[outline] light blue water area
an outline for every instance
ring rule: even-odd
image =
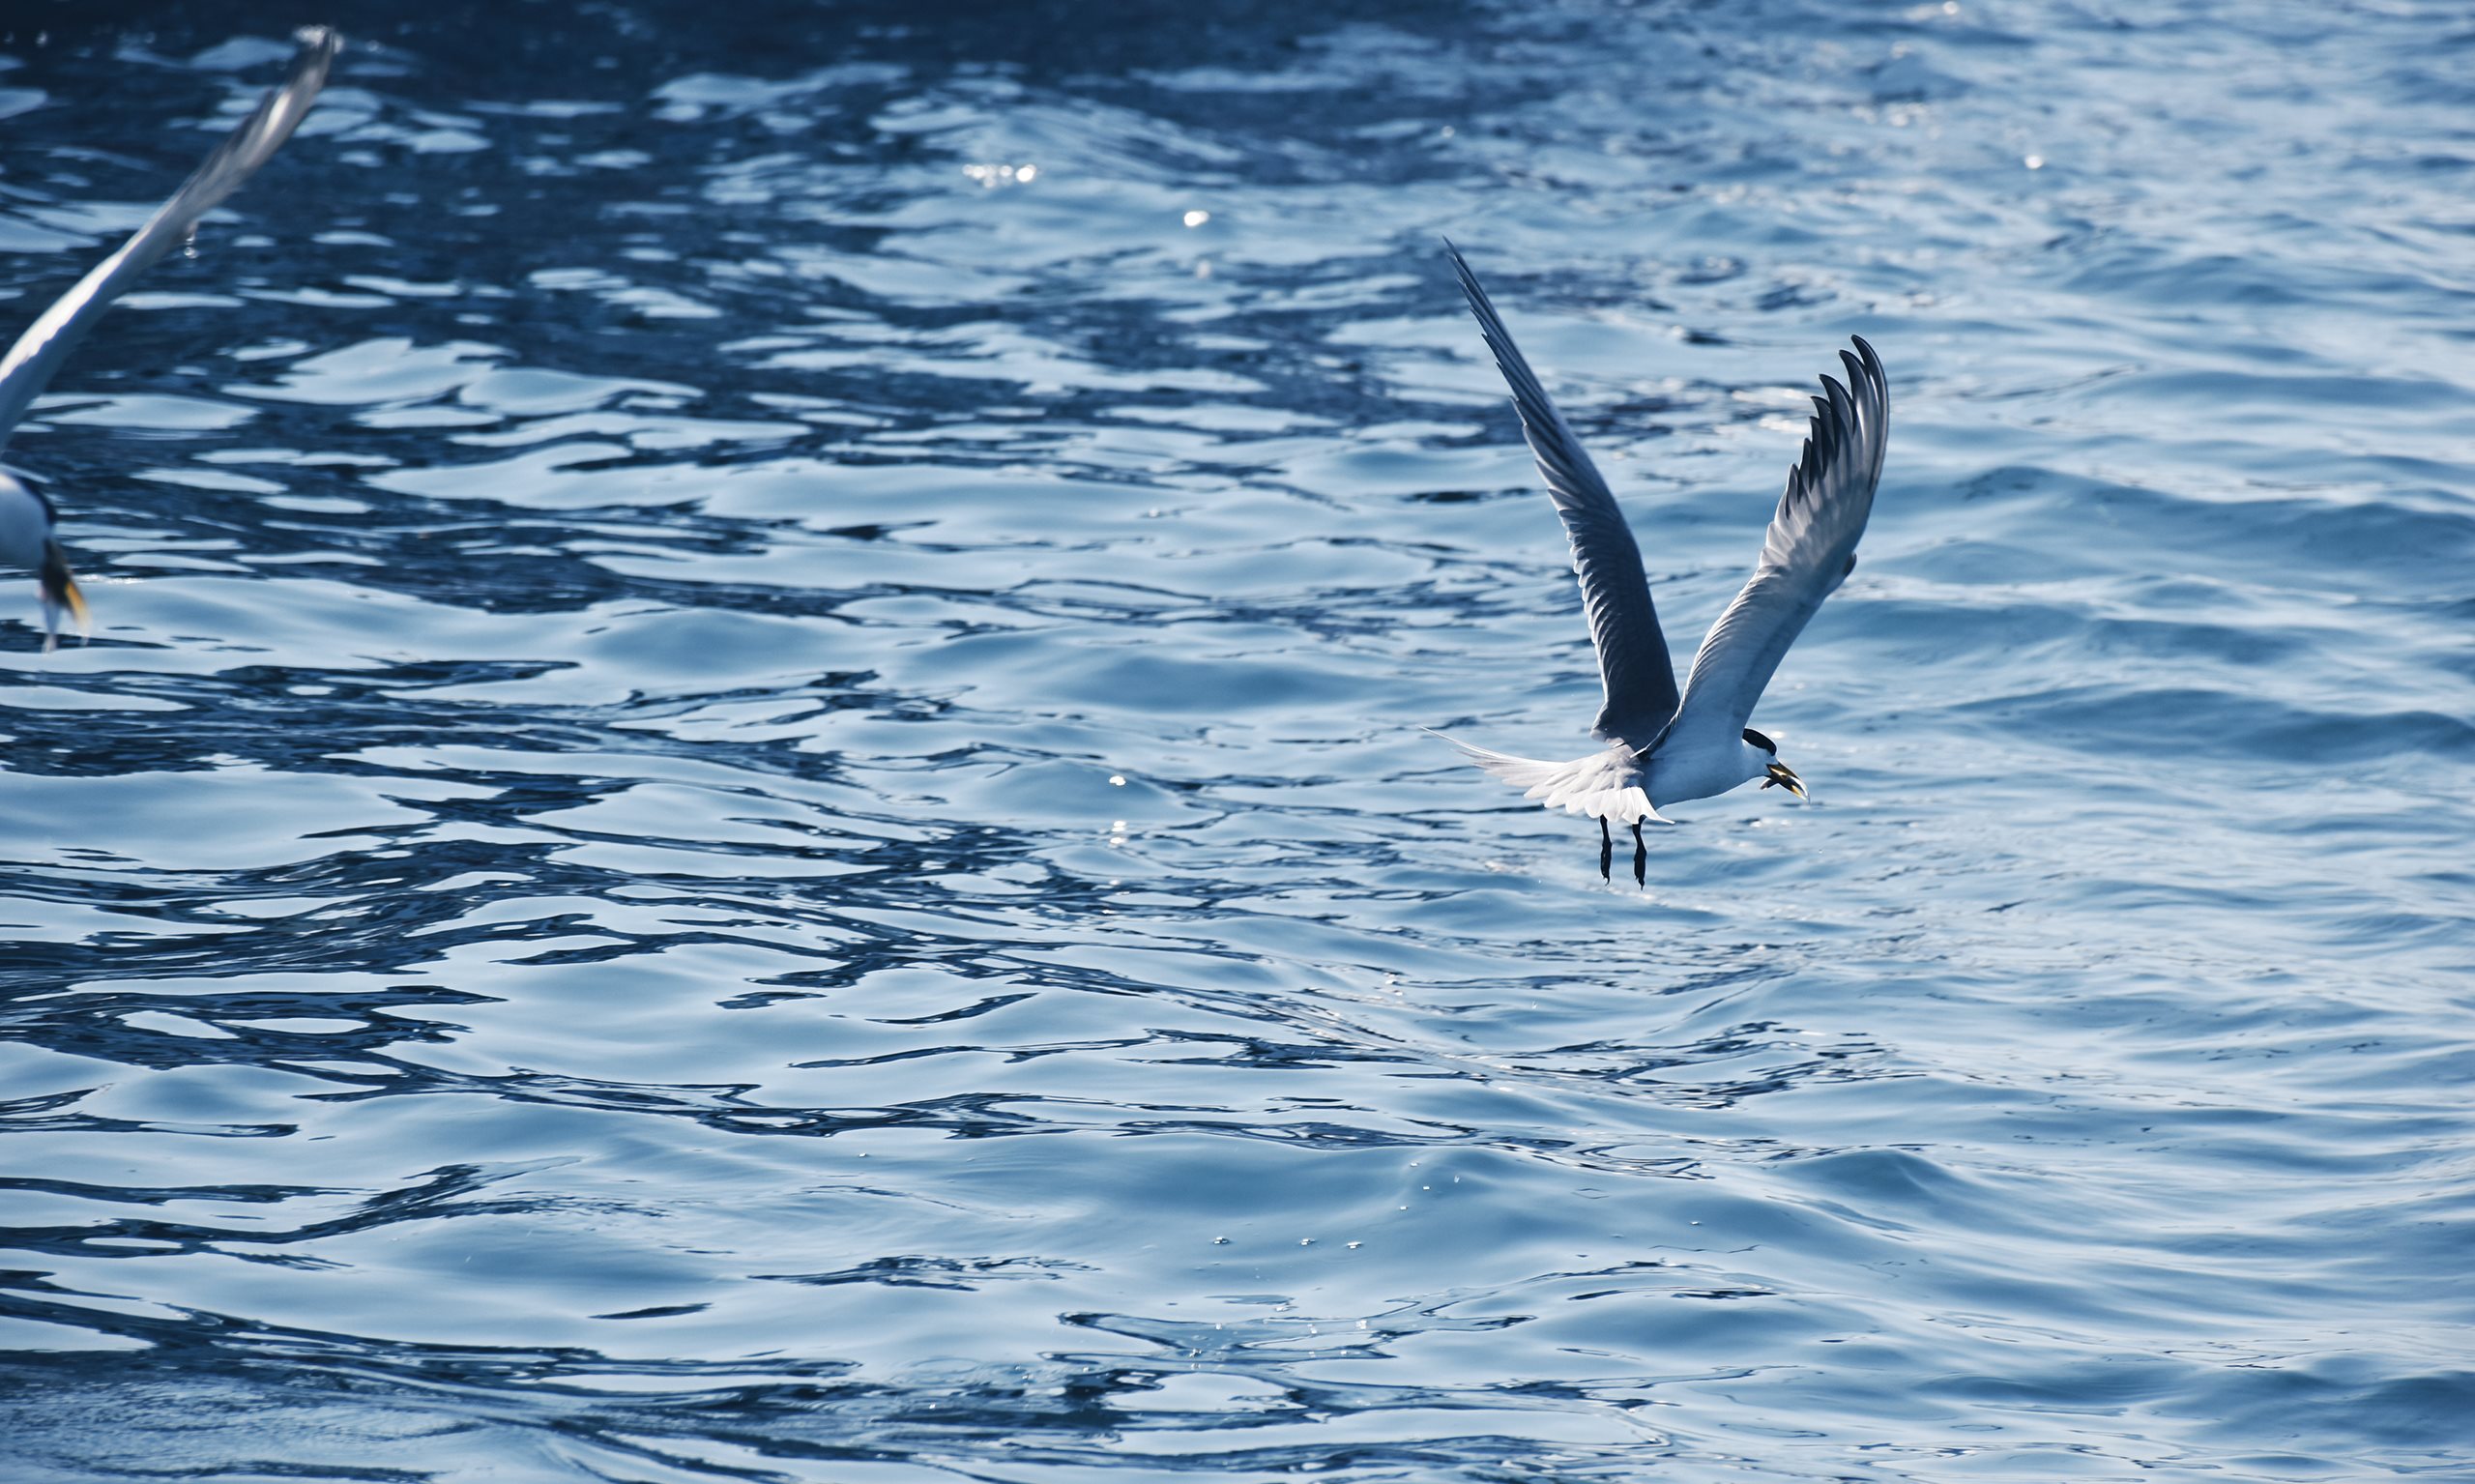
[[[704,5],[342,7],[354,46],[302,134],[91,340],[8,452],[56,497],[99,618],[93,643],[41,655],[31,582],[9,578],[0,639],[0,1476],[15,1480],[721,1481],[1439,1480],[2325,1481],[2475,1478],[2475,34],[2460,7],[2191,4]],[[1891,456],[1858,570],[1795,648],[1757,714],[1819,802],[1748,789],[1674,810],[1641,888],[1600,881],[1594,829],[1524,803],[1417,729],[1538,756],[1579,756],[1598,687],[1561,537],[1439,251],[1463,246],[1630,509],[1673,640],[1689,647],[1741,581],[1832,350],[1861,333],[1890,369]],[[136,28],[71,17],[0,35],[0,317],[14,333],[158,202],[280,66],[295,10],[218,7]]]

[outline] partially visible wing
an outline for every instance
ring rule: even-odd
[[[1669,732],[1678,741],[1700,745],[1736,742],[1757,702],[1791,645],[1825,597],[1838,587],[1854,566],[1854,551],[1870,513],[1886,448],[1888,397],[1884,370],[1870,344],[1856,336],[1856,353],[1840,352],[1850,381],[1847,387],[1826,375],[1799,463],[1791,470],[1754,574],[1706,636],[1693,663],[1683,704]]]
[[[1610,490],[1526,362],[1465,259],[1446,242],[1459,280],[1502,375],[1510,385],[1528,441],[1568,536],[1590,631],[1600,663],[1605,697],[1592,735],[1645,746],[1677,712],[1678,694],[1668,648],[1653,608],[1638,546]]]
[[[198,218],[232,193],[277,151],[303,118],[321,88],[341,43],[336,33],[323,27],[301,32],[299,49],[288,77],[213,152],[186,184],[135,233],[36,320],[0,363],[0,445],[4,443],[69,354],[105,309],[151,265],[188,237]]]

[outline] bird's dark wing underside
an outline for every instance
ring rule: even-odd
[[[1605,699],[1592,731],[1601,739],[1645,745],[1678,711],[1679,695],[1668,648],[1658,623],[1637,544],[1612,493],[1528,364],[1467,262],[1446,243],[1459,281],[1502,375],[1510,386],[1529,444],[1568,536],[1590,631],[1600,664]]]

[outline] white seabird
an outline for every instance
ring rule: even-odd
[[[293,132],[322,87],[342,42],[336,32],[321,27],[303,30],[290,73],[218,147],[174,195],[113,253],[78,281],[27,329],[0,363],[0,447],[4,444],[76,344],[110,305],[150,266],[189,237],[198,219],[245,183]],[[87,608],[55,537],[55,508],[45,496],[0,469],[0,567],[20,567],[37,571],[45,623],[45,651],[54,648],[63,610],[73,616],[82,636],[89,630]]]
[[[1664,805],[1721,794],[1757,777],[1806,798],[1804,786],[1768,738],[1747,725],[1753,709],[1788,649],[1821,602],[1851,571],[1881,470],[1887,434],[1888,389],[1880,362],[1863,337],[1840,353],[1849,383],[1825,376],[1800,459],[1791,471],[1754,573],[1704,638],[1680,696],[1634,538],[1612,493],[1531,370],[1465,259],[1447,243],[1462,289],[1513,395],[1529,445],[1568,535],[1605,695],[1591,733],[1608,746],[1569,762],[1539,761],[1487,750],[1446,738],[1475,764],[1550,807],[1597,817],[1602,827],[1601,874],[1608,875],[1613,847],[1609,820],[1628,821],[1633,827],[1637,884],[1646,869],[1642,822],[1671,823],[1658,812]]]

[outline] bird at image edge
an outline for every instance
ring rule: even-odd
[[[181,189],[110,256],[91,271],[31,325],[0,363],[0,446],[4,446],[33,402],[98,318],[146,269],[189,238],[199,218],[244,184],[287,140],[322,87],[342,41],[332,29],[310,27],[298,35],[299,48],[288,75],[214,151]],[[54,533],[57,513],[48,498],[0,470],[0,565],[35,570],[44,613],[46,652],[56,644],[62,613],[73,617],[82,635],[90,629],[86,605]]]
[[[1884,459],[1889,393],[1880,362],[1863,337],[1841,354],[1848,384],[1825,375],[1800,459],[1791,469],[1751,578],[1706,634],[1680,693],[1637,545],[1615,497],[1527,363],[1467,262],[1446,243],[1461,286],[1512,395],[1529,444],[1567,534],[1605,692],[1591,734],[1608,745],[1587,757],[1561,762],[1519,758],[1445,738],[1481,768],[1544,804],[1600,820],[1602,876],[1612,864],[1611,820],[1629,822],[1635,834],[1635,881],[1645,878],[1644,821],[1667,822],[1660,807],[1724,793],[1755,778],[1806,798],[1803,783],[1767,737],[1748,725],[1754,707],[1788,649],[1822,601],[1851,571]]]

